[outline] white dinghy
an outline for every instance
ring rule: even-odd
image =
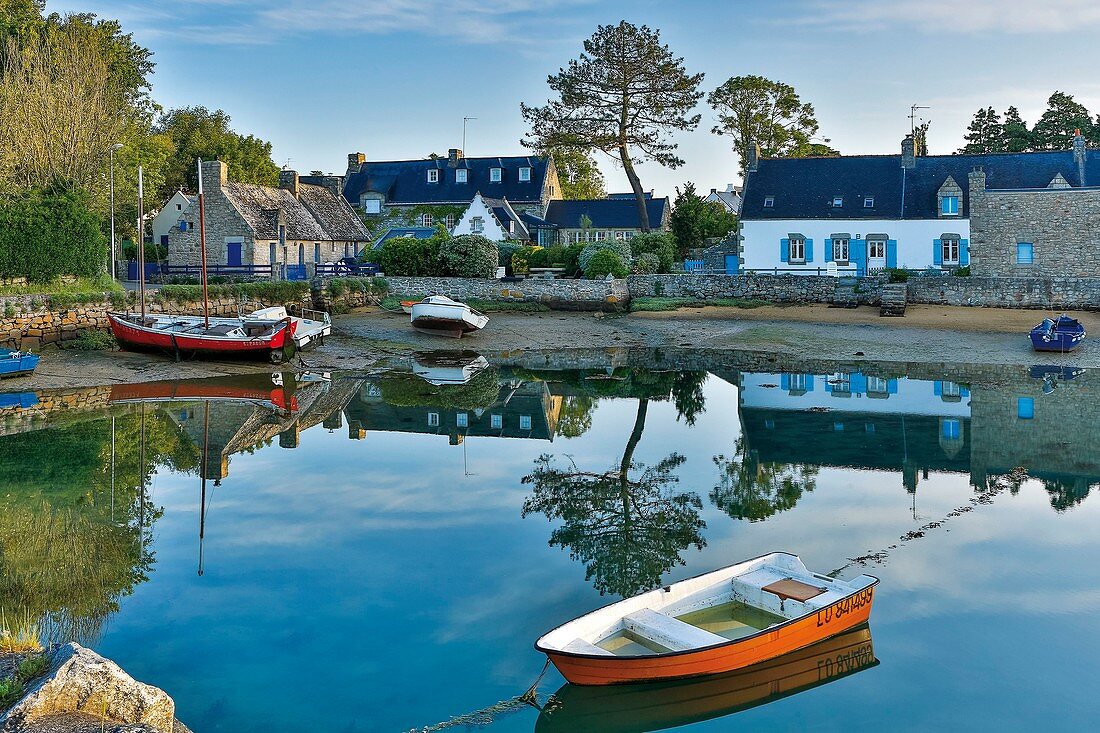
[[[411,306],[410,322],[416,330],[428,334],[460,338],[466,334],[478,331],[485,327],[489,321],[488,317],[464,304],[444,296],[431,296]]]

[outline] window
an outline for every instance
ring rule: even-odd
[[[177,203],[176,206],[177,211],[183,210],[182,209],[182,204]]]
[[[802,373],[790,374],[788,377],[789,392],[792,393],[798,392],[804,394],[807,390],[808,382],[807,375]]]
[[[453,229],[455,224],[455,218],[454,214],[447,214],[445,218],[445,224],[448,229]]]
[[[438,427],[440,424],[440,417],[439,413],[433,412],[429,412],[427,415],[427,425],[430,427]]]
[[[1019,397],[1017,403],[1018,401],[1017,407],[1018,419],[1034,419],[1034,398],[1028,397]]]
[[[595,240],[598,242],[605,241],[607,237],[607,231],[595,231]]]
[[[625,235],[626,240],[630,240],[634,237],[636,233],[633,231],[627,231],[626,230]]]
[[[791,263],[805,263],[805,239],[801,237],[789,238],[789,246],[788,261]]]
[[[941,422],[941,437],[950,440],[956,440],[961,438],[961,421],[956,418],[944,418]]]
[[[877,259],[884,260],[886,256],[886,240],[879,240],[871,239],[867,241],[869,259],[873,260]]]
[[[616,231],[615,234],[615,239],[618,241],[626,241],[626,231]]]
[[[958,215],[959,211],[959,200],[958,196],[941,196],[941,215],[950,216]]]
[[[944,265],[957,265],[959,262],[960,240],[958,237],[946,237],[941,239],[942,257],[942,261]]]
[[[868,394],[877,394],[882,395],[888,393],[888,380],[877,377],[867,377],[867,390]]]
[[[510,234],[514,234],[515,232],[515,221],[513,220],[509,220],[508,229]]]
[[[765,196],[763,203],[763,208],[770,208],[774,207],[774,202],[775,200],[773,196]]]
[[[847,264],[849,261],[849,239],[845,238],[832,238],[833,260],[840,264]]]
[[[1018,242],[1016,246],[1016,263],[1021,265],[1025,264],[1029,265],[1034,263],[1034,247],[1033,243],[1025,242]]]
[[[476,216],[471,218],[470,226],[471,228],[471,232],[475,234],[481,234],[484,230],[484,221],[483,217]]]
[[[846,395],[851,393],[851,375],[847,373],[835,374],[829,381],[832,394],[842,394]]]
[[[425,227],[432,227],[433,218],[432,214],[427,212],[422,214],[421,218],[422,226]]]
[[[518,177],[519,181],[526,182],[531,180],[531,167],[520,167]]]
[[[832,205],[835,209],[843,206],[843,197],[837,196],[832,199]]]
[[[869,196],[864,198],[863,204],[864,208],[874,208],[874,197]]]
[[[502,178],[502,169],[498,167],[490,168],[490,182],[501,182]]]
[[[456,426],[460,428],[464,428],[468,427],[469,423],[468,417],[468,413],[458,413],[456,416]]]
[[[844,422],[834,422],[833,428],[835,432],[840,432],[844,431]]]
[[[527,415],[520,415],[519,420],[520,430],[531,430],[532,424],[531,416]]]
[[[427,181],[430,183],[437,183],[439,180],[439,169],[429,169],[427,172]]]
[[[961,390],[959,384],[949,381],[943,381],[941,384],[941,399],[948,401],[958,400],[961,399]]]
[[[502,415],[498,414],[491,414],[491,429],[502,429]]]
[[[468,180],[468,170],[463,168],[455,170],[455,179],[456,183],[466,183]]]
[[[367,199],[363,201],[363,208],[365,213],[370,214],[381,214],[381,201],[377,199]]]

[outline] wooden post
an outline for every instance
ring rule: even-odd
[[[144,249],[143,179],[143,171],[142,166],[138,165],[138,215],[137,228],[138,250],[138,264],[139,286],[141,306],[141,323],[144,328],[146,324],[145,277],[144,266],[145,262]]]

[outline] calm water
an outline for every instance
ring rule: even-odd
[[[1100,373],[980,367],[947,371],[874,367],[751,372],[665,354],[663,372],[621,365],[654,363],[653,355],[589,355],[587,371],[491,367],[464,384],[436,386],[408,373],[313,381],[293,375],[143,386],[0,396],[0,605],[40,612],[50,634],[80,638],[176,698],[179,717],[197,731],[387,731],[469,729],[483,723],[489,731],[726,730],[1087,730],[1096,725],[1091,683],[1100,678],[1100,503],[1088,493],[1100,483]],[[881,576],[870,627],[740,675],[660,688],[571,689],[551,667],[537,685],[537,705],[490,706],[521,694],[536,681],[545,661],[531,646],[544,630],[612,600],[772,550],[794,550],[814,570]],[[436,382],[457,379],[460,367],[426,360],[419,370]]]

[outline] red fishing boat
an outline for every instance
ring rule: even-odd
[[[153,402],[195,401],[214,402],[252,402],[291,412],[298,410],[294,387],[284,384],[283,375],[278,374],[272,375],[243,375],[224,378],[210,378],[198,380],[162,381],[111,385],[109,401],[113,404],[136,402],[144,403]]]
[[[295,320],[289,317],[277,320],[256,318],[211,318],[176,316],[165,314],[149,314],[108,312],[108,317],[114,337],[125,347],[138,350],[162,350],[173,353],[267,356],[273,364],[284,361],[284,349],[292,342],[296,327]]]
[[[793,554],[776,552],[635,596],[604,607],[566,623],[541,637],[536,644],[571,684],[602,685],[632,682],[649,682],[729,672],[789,653],[867,622],[878,579],[864,574],[847,581],[812,572]]]

